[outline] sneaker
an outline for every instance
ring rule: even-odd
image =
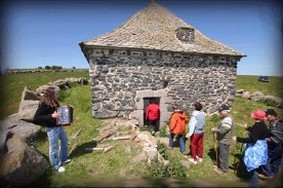
[[[155,136],[155,133],[157,132],[153,131],[152,130],[152,134],[151,132],[152,136]]]
[[[172,150],[174,148],[169,146],[168,145],[168,149]]]
[[[196,154],[196,158],[199,163],[201,163],[203,160],[203,158],[201,158],[197,155]]]
[[[57,171],[60,172],[64,172],[65,170],[65,168],[61,166],[60,166]]]
[[[226,174],[226,173],[222,171],[222,170],[218,168],[214,168],[213,170],[215,170],[213,171],[220,175]]]
[[[193,164],[197,164],[199,162],[197,161],[192,158],[191,159],[190,157],[189,162]]]
[[[67,160],[63,161],[63,164],[67,164],[72,161],[70,160],[72,159],[67,158],[69,159],[65,159]]]

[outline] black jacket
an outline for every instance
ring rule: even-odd
[[[270,123],[269,128],[271,132],[271,136],[270,137],[272,141],[270,142],[268,142],[270,147],[273,147],[281,144],[282,146],[283,142],[283,127],[282,120],[277,120],[275,121]]]
[[[251,127],[248,129],[249,133],[249,137],[245,138],[237,137],[237,142],[246,143],[254,143],[258,140],[263,140],[270,136],[270,132],[268,128],[264,122],[265,121],[261,121],[259,122],[255,122],[255,124]]]
[[[39,105],[34,117],[34,123],[37,124],[47,127],[55,127],[59,125],[56,125],[56,118],[52,118],[52,114],[55,112],[56,108],[57,107],[53,107],[53,108],[47,105],[43,102],[42,101]],[[57,105],[59,106],[58,102]]]

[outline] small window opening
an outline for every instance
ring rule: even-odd
[[[193,43],[195,38],[195,32],[193,28],[187,28],[181,27],[176,30],[176,35],[179,40],[186,43]]]

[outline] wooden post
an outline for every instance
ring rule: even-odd
[[[214,147],[215,157],[217,168],[218,168],[219,161],[218,158],[218,145],[216,137],[217,139],[217,132],[212,132],[213,136],[213,143]]]

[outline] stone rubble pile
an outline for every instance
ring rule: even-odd
[[[283,108],[283,102],[282,98],[277,97],[269,95],[265,95],[260,91],[256,91],[252,93],[243,89],[239,89],[237,90],[235,95],[236,97],[240,97],[251,100],[258,102],[259,101],[269,101],[273,104],[277,104],[275,105],[279,108]]]

